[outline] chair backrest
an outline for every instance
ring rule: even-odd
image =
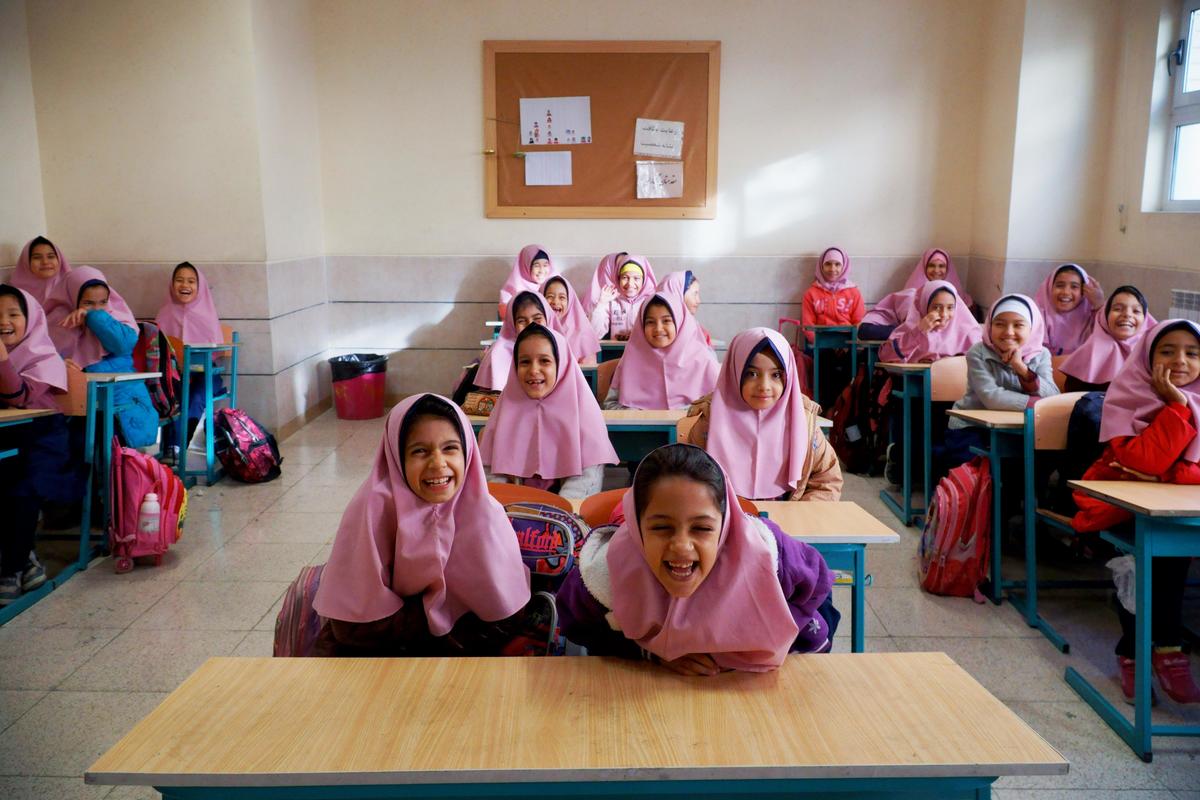
[[[607,524],[615,507],[622,499],[628,488],[618,488],[609,490],[590,496],[583,501],[580,507],[580,514],[589,527],[595,527]],[[759,516],[759,510],[754,502],[739,496],[739,505],[744,512],[755,516]]]
[[[620,359],[619,358],[601,362],[597,365],[597,398],[602,403],[607,396],[610,389],[613,376]]]
[[[572,506],[569,501],[554,493],[533,487],[515,484],[488,482],[489,494],[503,505],[518,502],[533,502],[547,504],[568,512],[573,512]]]
[[[60,411],[67,416],[86,416],[87,386],[87,380],[83,370],[68,363],[67,368],[68,388],[66,393],[53,397]]]
[[[1078,400],[1084,396],[1085,392],[1073,392],[1043,398],[1037,401],[1032,408],[1033,416],[1033,441],[1035,450],[1065,450],[1067,446],[1068,424],[1073,410]]]
[[[967,391],[967,366],[965,356],[955,356],[940,359],[931,365],[930,374],[930,380],[931,400],[935,402],[952,402],[961,399]]]
[[[1060,392],[1064,391],[1066,383],[1067,376],[1060,368],[1061,364],[1067,359],[1068,355],[1055,355],[1051,357],[1053,379]]]

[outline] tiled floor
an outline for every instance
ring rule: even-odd
[[[207,657],[218,655],[270,655],[274,622],[284,590],[303,564],[324,562],[343,507],[370,466],[379,441],[380,422],[343,422],[329,413],[284,442],[284,475],[272,485],[248,486],[226,482],[193,492],[185,535],[159,568],[139,567],[131,574],[116,576],[105,559],[0,630],[0,798],[157,798],[151,790],[84,786],[80,776],[89,765]],[[1070,758],[1071,772],[1064,777],[1001,779],[995,797],[1077,798],[1083,800],[1200,797],[1200,739],[1159,739],[1153,764],[1142,764],[1062,681],[1064,666],[1072,664],[1117,695],[1111,650],[1118,627],[1102,593],[1048,596],[1045,612],[1072,641],[1072,655],[1064,656],[1024,623],[1013,608],[926,595],[916,585],[916,531],[900,527],[878,500],[879,481],[848,476],[844,499],[855,500],[901,533],[900,544],[869,548],[868,649],[876,651],[944,650]],[[1200,723],[1200,706],[1183,710],[1165,701],[1155,712],[1157,718]],[[848,613],[849,590],[837,590],[836,603]],[[848,617],[837,647],[848,651]]]

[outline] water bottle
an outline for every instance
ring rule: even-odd
[[[138,526],[138,538],[142,540],[155,540],[159,539],[160,517],[160,507],[157,494],[152,492],[145,495],[139,509]]]

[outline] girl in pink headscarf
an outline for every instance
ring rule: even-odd
[[[46,582],[45,570],[33,551],[39,514],[43,506],[50,501],[66,503],[79,500],[80,491],[68,465],[69,442],[64,417],[57,414],[36,418],[25,424],[0,428],[0,451],[17,450],[16,455],[0,461],[0,505],[4,510],[4,534],[0,538],[0,606],[7,605]],[[55,409],[55,399],[67,390],[66,366],[50,340],[43,308],[29,292],[0,283],[0,408]]]
[[[607,409],[629,409],[660,410],[684,408],[713,389],[719,368],[715,353],[705,345],[695,328],[696,323],[679,296],[672,293],[656,294],[634,307],[632,316],[642,323],[633,327],[629,341],[614,373],[610,390],[603,406]]]
[[[616,464],[620,461],[610,442],[601,410],[584,376],[571,357],[566,337],[539,324],[531,324],[518,335],[514,349],[513,371],[481,435],[480,450],[491,481],[519,483],[558,493],[565,497],[583,498],[600,492],[605,464]]]
[[[601,261],[593,277],[585,307],[589,314],[594,330],[601,339],[629,339],[633,326],[631,312],[637,303],[653,294],[656,288],[656,280],[650,263],[644,256],[622,253],[608,254]]]
[[[520,292],[538,292],[541,285],[552,275],[558,274],[558,270],[547,252],[541,245],[531,244],[522,248],[514,261],[512,271],[500,291],[499,313],[502,320],[505,316],[507,304]]]
[[[567,339],[571,350],[579,364],[587,366],[595,365],[600,348],[599,338],[591,326],[590,321],[569,282],[562,275],[554,275],[542,285],[540,291],[550,307],[549,311],[557,318],[558,327]]]
[[[802,315],[802,325],[859,325],[866,313],[865,305],[861,292],[850,279],[851,261],[842,248],[830,247],[823,251],[816,264],[814,280],[803,296]],[[804,330],[805,336],[810,345],[815,340],[813,331]]]
[[[741,512],[732,483],[718,462],[698,447],[678,443],[652,451],[638,467],[631,490],[625,493],[621,526],[595,529],[581,551],[578,568],[570,573],[556,596],[564,636],[588,648],[589,654],[652,660],[675,672],[690,676],[709,676],[728,670],[763,672],[779,668],[788,652],[820,652],[829,650],[839,616],[829,601],[833,576],[816,549],[788,536],[771,523]]]
[[[667,275],[659,285],[659,291],[673,293],[680,297],[688,311],[697,322],[696,329],[701,335],[705,345],[711,347],[712,343],[711,335],[699,322],[697,313],[701,300],[699,281],[691,270],[673,272]]]
[[[468,419],[448,399],[424,393],[404,400],[389,412],[373,468],[345,510],[314,601],[314,610],[326,620],[316,646],[318,654],[387,656],[492,655],[501,653],[531,596],[529,575],[504,508],[488,493],[483,466]]]
[[[30,294],[48,313],[50,304],[57,288],[65,277],[71,272],[71,265],[58,247],[45,237],[39,235],[24,246],[11,279],[13,286]]]
[[[1058,366],[1066,376],[1065,392],[1104,392],[1145,332],[1156,325],[1156,321],[1150,313],[1145,298],[1137,288],[1132,286],[1120,286],[1112,293],[1103,309],[1097,309],[1091,333],[1082,345]]]
[[[557,329],[555,318],[549,311],[545,299],[536,292],[523,291],[517,295],[507,309],[498,338],[491,343],[481,359],[473,381],[474,385],[481,390],[499,392],[503,390],[512,371],[513,351],[517,334],[529,325],[534,323]]]
[[[737,494],[752,499],[774,499],[835,501],[840,499],[843,480],[836,453],[818,427],[818,406],[801,393],[797,365],[790,345],[780,332],[760,327],[741,332],[730,343],[714,392],[693,404],[688,415],[700,417],[689,431],[689,442],[703,447],[726,468]]]
[[[909,306],[915,300],[916,292],[931,280],[946,280],[954,286],[964,310],[970,310],[975,303],[965,289],[955,266],[947,251],[940,248],[930,248],[924,252],[907,279],[904,288],[881,299],[864,318],[859,329],[860,338],[881,340],[889,338],[894,329],[906,319]]]
[[[945,357],[963,355],[982,338],[980,325],[960,302],[957,291],[949,281],[935,280],[926,283],[918,292],[914,303],[910,305],[905,320],[879,350],[880,361],[906,363],[932,362]]]
[[[1069,263],[1060,266],[1044,280],[1035,295],[1035,300],[1046,321],[1044,343],[1052,355],[1069,355],[1081,346],[1090,334],[1093,326],[1095,312],[1103,303],[1104,295],[1099,283],[1085,272],[1079,264]]]
[[[1085,480],[1128,480],[1200,485],[1200,324],[1175,318],[1161,322],[1141,338],[1108,388],[1104,401],[1100,440],[1109,443],[1103,454],[1083,476]],[[1183,595],[1191,559],[1186,557],[1155,557],[1152,586],[1152,670],[1164,692],[1177,703],[1200,703],[1200,691],[1191,674],[1188,656],[1181,652]],[[1078,509],[1071,523],[1078,531],[1098,531],[1128,524],[1133,514],[1077,490],[1073,495]],[[1124,633],[1116,648],[1123,692],[1128,699],[1134,696],[1135,617],[1122,608],[1118,610]]]
[[[157,314],[155,321],[161,332],[186,344],[212,344],[224,342],[224,333],[207,280],[193,264],[184,261],[174,268],[166,299]],[[194,374],[189,377],[189,422],[188,440],[205,411],[205,387],[203,374]],[[224,393],[224,384],[220,374],[212,377],[214,396]],[[169,441],[175,441],[172,424],[164,432]]]

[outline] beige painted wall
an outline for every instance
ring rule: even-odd
[[[0,0],[0,140],[3,144],[3,152],[0,156],[0,266],[14,265],[26,241],[47,230],[42,187],[41,165],[30,62],[30,51],[24,0]]]
[[[249,5],[239,0],[208,0],[192,3],[151,0],[42,0],[28,5],[31,58],[48,226],[73,260],[262,260],[265,256],[254,89]]]
[[[620,246],[654,255],[708,256],[810,253],[835,241],[857,254],[912,254],[935,241],[959,253],[970,247],[976,164],[981,3],[958,0],[822,1],[769,0],[732,4],[724,0],[605,1],[513,0],[506,2],[317,0],[318,64],[326,247],[329,254],[510,254],[528,241],[540,241],[556,253],[601,254]],[[710,221],[498,221],[483,217],[481,39],[632,38],[644,32],[648,37],[722,40],[718,219]]]
[[[252,17],[255,90],[266,260],[274,261],[323,255],[320,147],[314,56],[314,36],[310,3],[306,0],[252,0]]]

